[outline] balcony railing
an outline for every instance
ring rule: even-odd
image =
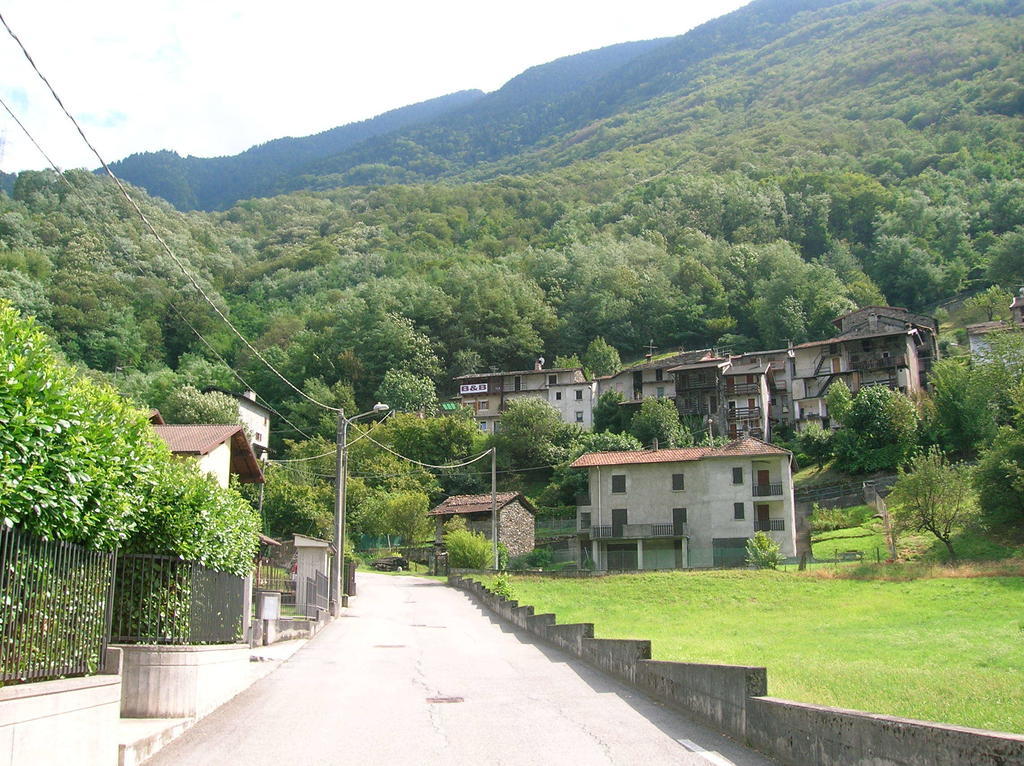
[[[718,411],[712,411],[711,408],[705,405],[688,405],[684,404],[678,406],[678,410],[681,415],[716,415]]]
[[[858,356],[851,355],[850,364],[851,368],[858,370],[865,371],[907,366],[907,357],[903,354],[893,354],[888,356],[875,355],[865,356],[864,355]]]
[[[776,519],[761,520],[755,520],[754,525],[755,531],[775,532],[777,531],[785,531],[785,519]]]
[[[718,387],[718,381],[714,378],[677,378],[676,385],[677,390],[713,389]]]
[[[743,383],[731,386],[727,385],[725,387],[725,395],[728,396],[735,394],[739,394],[758,393],[760,390],[760,385],[756,383]]]
[[[737,407],[735,408],[729,408],[727,412],[727,416],[729,420],[755,419],[761,417],[761,407]]]
[[[680,536],[684,534],[682,530],[677,531],[675,526],[671,523],[664,523],[660,524],[628,524],[622,525],[621,529],[617,529],[610,525],[593,526],[589,529],[591,538],[631,539],[646,538],[671,537]]]
[[[756,484],[752,486],[752,496],[757,497],[782,496],[783,492],[781,483],[769,483],[765,484]]]

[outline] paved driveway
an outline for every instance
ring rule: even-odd
[[[359,595],[345,614],[275,671],[203,720],[146,764],[235,764],[279,766],[320,764],[486,766],[490,765],[593,764],[734,764],[745,766],[771,762],[624,686],[555,649],[539,643],[484,614],[465,594],[428,579],[359,573]]]

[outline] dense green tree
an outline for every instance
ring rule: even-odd
[[[991,321],[1009,318],[1009,308],[1013,298],[999,286],[995,285],[969,298],[964,301],[964,308],[971,318],[975,318],[979,321]]]
[[[913,404],[905,395],[882,386],[872,386],[860,390],[854,398],[849,412],[844,421],[844,427],[837,432],[833,438],[836,457],[836,467],[848,473],[868,473],[883,470],[894,470],[906,464],[912,456],[916,447],[918,416]]]
[[[493,438],[499,461],[514,468],[528,468],[550,466],[561,462],[567,449],[579,433],[578,427],[564,423],[558,412],[545,401],[537,398],[525,397],[512,400],[499,419],[499,429]]]
[[[623,405],[624,397],[622,393],[614,390],[608,390],[600,396],[594,408],[593,419],[594,431],[601,432],[624,433],[627,429],[631,415]]]
[[[845,423],[853,404],[853,396],[849,388],[843,379],[838,378],[830,385],[826,395],[826,404],[830,417],[835,419],[840,424]]]
[[[166,399],[161,412],[166,422],[176,424],[233,424],[239,422],[238,402],[232,397],[219,391],[203,392],[191,385],[185,385],[170,393]]]
[[[693,443],[689,432],[682,428],[677,409],[672,399],[645,399],[631,420],[629,428],[629,433],[647,448],[656,442],[660,448],[667,448],[689,446]]]
[[[975,482],[984,519],[994,526],[1020,534],[1024,526],[1024,434],[1008,426],[1000,430],[992,444],[980,457],[975,476]]]
[[[941,443],[946,450],[963,458],[974,457],[979,449],[989,443],[996,434],[995,403],[992,391],[979,379],[979,375],[960,359],[941,359],[933,365],[930,377],[933,388],[932,396],[935,407],[935,416],[939,425]]]
[[[621,361],[618,351],[606,342],[603,337],[598,336],[591,341],[586,350],[583,357],[583,365],[592,376],[599,377],[611,375],[618,371],[621,366]]]
[[[434,385],[429,378],[419,377],[409,372],[398,370],[388,370],[376,392],[377,401],[388,404],[392,409],[403,412],[418,412],[428,415],[436,414],[438,407],[437,397]]]

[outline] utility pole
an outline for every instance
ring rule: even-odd
[[[347,434],[349,425],[360,418],[389,410],[390,406],[379,402],[370,410],[347,419],[343,410],[339,408],[338,415],[336,459],[336,480],[334,530],[334,542],[336,551],[332,561],[329,587],[330,593],[330,614],[337,617],[344,601],[344,590],[342,580],[344,556],[347,474],[348,461]]]
[[[337,617],[340,612],[342,588],[341,582],[344,551],[344,521],[345,483],[344,479],[347,453],[346,449],[347,429],[348,421],[345,416],[343,409],[339,409],[338,416],[336,449],[334,531],[335,554],[331,560],[329,609],[332,617]]]
[[[492,538],[493,560],[493,567],[496,572],[499,568],[499,556],[498,543],[499,527],[497,510],[496,487],[496,448],[491,447],[491,498],[492,520]]]

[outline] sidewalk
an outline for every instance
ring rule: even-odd
[[[164,719],[146,718],[120,718],[118,735],[119,749],[118,766],[137,766],[190,728],[199,719],[189,718],[168,718]],[[308,643],[310,639],[296,639],[267,646],[254,647],[250,653],[249,676],[245,689],[273,672]]]

